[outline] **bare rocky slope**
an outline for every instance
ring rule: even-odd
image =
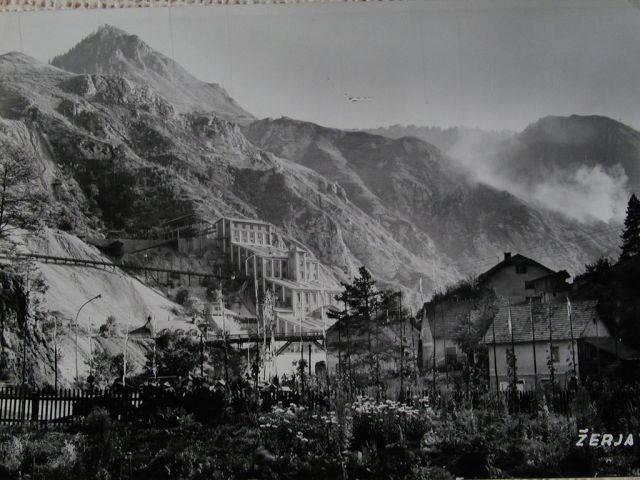
[[[600,236],[589,236],[588,232],[608,227],[603,223],[585,226],[549,211],[535,208],[509,193],[475,181],[437,148],[415,137],[389,138],[363,132],[347,132],[285,118],[258,120],[243,129],[248,138],[259,147],[308,167],[340,185],[351,200],[370,216],[384,225],[406,247],[420,255],[425,244],[429,244],[434,252],[449,261],[452,270],[458,267],[460,272],[478,273],[483,266],[476,260],[484,258],[494,259],[503,251],[518,251],[531,254],[553,267],[577,271],[588,261],[609,248],[616,233]]]

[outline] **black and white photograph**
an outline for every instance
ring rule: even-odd
[[[638,0],[409,0],[389,2],[274,2],[140,1],[30,2],[24,10],[19,0],[0,2],[0,479],[200,480],[271,479],[295,480],[640,477],[640,4]]]

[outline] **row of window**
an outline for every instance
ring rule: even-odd
[[[267,231],[269,226],[261,224],[257,224],[238,222],[233,222],[233,227],[236,228],[261,231]]]
[[[238,243],[248,243],[260,245],[270,245],[270,233],[253,232],[233,230],[233,240]]]

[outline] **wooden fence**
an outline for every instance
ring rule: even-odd
[[[18,387],[0,387],[0,424],[41,423],[69,424],[85,416],[96,406],[101,406],[108,409],[117,420],[122,420],[140,407],[142,400],[140,392],[134,391],[117,392],[96,390],[90,391],[76,389],[44,390],[36,390]]]
[[[98,390],[90,391],[77,389],[43,390],[15,387],[0,387],[0,424],[16,425],[25,423],[48,424],[71,424],[85,417],[96,407],[104,407],[115,421],[144,421],[166,409],[182,409],[187,413],[193,413],[198,419],[211,420],[222,413],[230,406],[236,413],[255,409],[255,392],[249,389],[233,391],[228,400],[224,392],[206,390],[182,391],[151,389],[115,391],[111,390]],[[314,410],[329,409],[328,393],[319,392],[308,392],[303,396],[294,391],[273,390],[260,392],[261,410],[266,412],[279,403],[286,407],[292,404],[301,405]]]

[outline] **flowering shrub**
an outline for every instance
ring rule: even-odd
[[[360,397],[352,405],[353,434],[351,448],[358,449],[367,446],[374,448],[378,451],[382,451],[387,445],[398,443],[403,444],[407,442],[417,444],[431,427],[433,419],[433,410],[427,406],[419,409],[411,407],[401,403],[389,400],[379,403],[370,398]]]
[[[319,453],[326,453],[328,447],[334,446],[337,453],[340,448],[338,419],[334,412],[329,412],[325,414],[310,413],[305,407],[301,407],[291,404],[287,409],[277,405],[270,413],[259,417],[259,425],[265,446],[280,455],[310,452],[315,449]]]
[[[345,432],[344,424],[341,425],[335,412],[319,413],[310,412],[305,408],[292,404],[287,408],[278,405],[269,413],[258,418],[262,445],[274,455],[274,469],[284,472],[297,471],[306,478],[332,478],[340,473],[344,462],[340,452],[344,446]]]

